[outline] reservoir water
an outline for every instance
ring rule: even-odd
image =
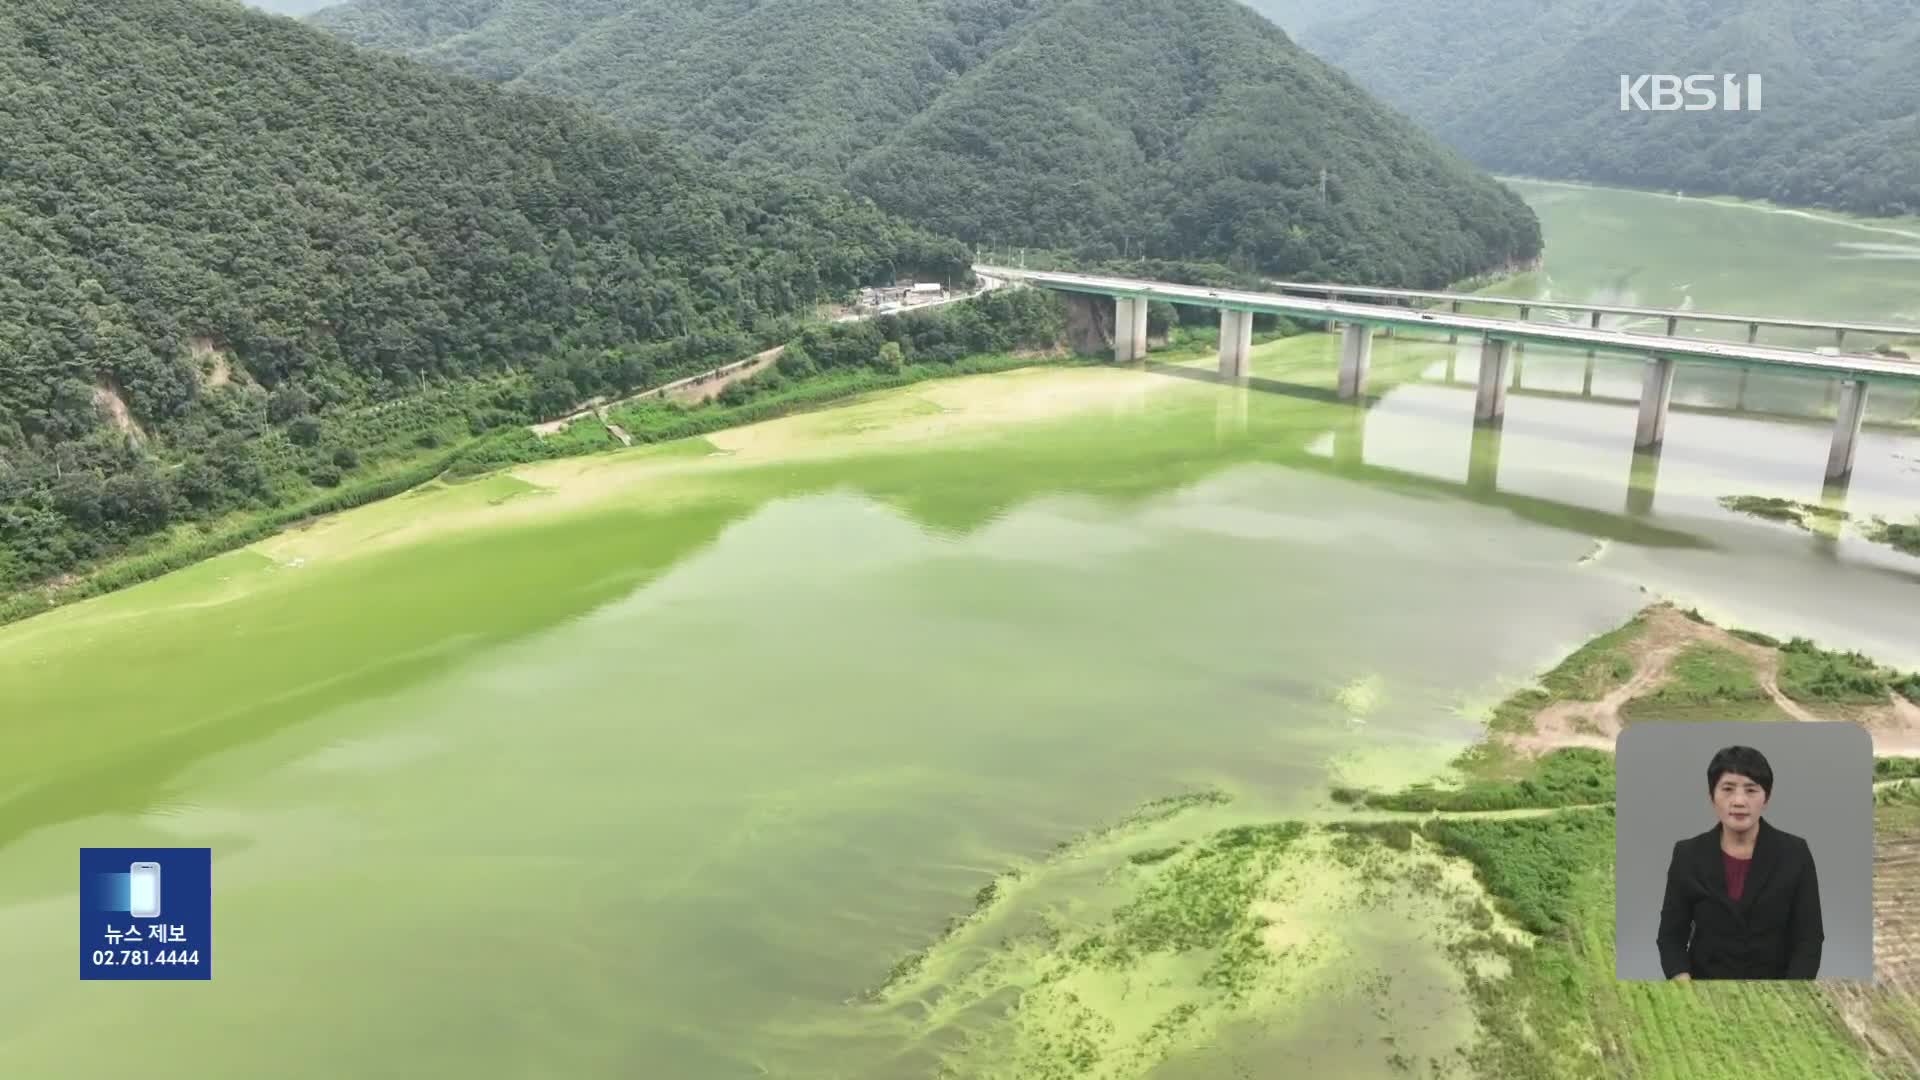
[[[1659,594],[1728,622],[1920,665],[1920,563],[1846,531],[1814,534],[1722,510],[1726,494],[1822,500],[1826,387],[1817,381],[1682,369],[1664,451],[1654,463],[1631,454],[1637,365],[1602,358],[1583,397],[1585,357],[1530,349],[1499,433],[1471,426],[1474,349],[1400,339],[1377,346],[1375,405],[1332,403],[1337,341],[1313,335],[1261,346],[1248,388],[1210,382],[1204,350],[1133,369],[1070,366],[935,383],[694,442],[538,467],[407,496],[322,522],[161,580],[0,630],[0,1076],[26,1077],[856,1077],[1015,1074],[967,1048],[996,1041],[1006,999],[930,992],[882,1007],[860,1002],[898,959],[928,944],[998,870],[1028,864],[1156,797],[1215,786],[1236,797],[1220,821],[1316,811],[1334,778],[1393,783],[1431,770],[1474,739],[1488,703]],[[1512,290],[1641,305],[1920,322],[1920,235],[1664,196],[1518,183],[1544,219],[1547,261]],[[207,984],[96,984],[74,978],[76,847],[204,844],[214,848],[215,978]],[[1877,393],[1845,509],[1908,520],[1920,513],[1920,400]],[[1073,919],[1099,890],[1065,868],[1023,901]],[[1295,1060],[1338,1068],[1345,1049],[1301,1038]]]

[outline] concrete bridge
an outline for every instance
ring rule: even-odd
[[[1317,296],[1336,301],[1351,297],[1409,306],[1418,301],[1446,303],[1451,313],[1458,313],[1464,303],[1517,309],[1517,318],[1525,322],[1533,309],[1589,313],[1589,327],[1598,329],[1602,315],[1665,321],[1665,336],[1674,336],[1681,322],[1746,325],[1748,344],[1756,343],[1761,327],[1833,333],[1835,348],[1842,348],[1847,333],[1920,341],[1920,326],[1849,320],[1815,320],[1572,301],[1561,301],[1433,291],[1351,286],[1336,283],[1267,282],[1281,292]]]
[[[1643,357],[1645,361],[1635,438],[1636,450],[1657,448],[1663,440],[1677,364],[1689,363],[1778,370],[1834,380],[1839,388],[1826,474],[1828,481],[1843,481],[1851,475],[1869,387],[1873,382],[1920,382],[1920,362],[1861,355],[1828,355],[1807,350],[1636,333],[1579,326],[1426,311],[1386,304],[1364,303],[1073,273],[976,265],[975,273],[1066,293],[1081,300],[1071,310],[1083,349],[1095,340],[1110,341],[1116,362],[1143,361],[1147,351],[1147,306],[1151,300],[1220,310],[1219,371],[1224,378],[1243,379],[1248,376],[1253,314],[1269,314],[1341,326],[1342,345],[1337,384],[1340,399],[1357,400],[1364,396],[1374,329],[1474,334],[1482,339],[1475,408],[1475,421],[1491,425],[1503,420],[1515,353],[1529,343]],[[1797,320],[1739,318],[1765,325],[1807,325]],[[1877,329],[1920,336],[1920,328],[1881,327]]]

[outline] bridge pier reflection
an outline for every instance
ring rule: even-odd
[[[1491,495],[1498,491],[1498,476],[1504,427],[1503,418],[1495,418],[1473,425],[1466,484],[1469,492],[1480,495]]]
[[[1369,414],[1369,408],[1363,403],[1357,402],[1345,409],[1338,424],[1334,429],[1332,454],[1335,464],[1343,468],[1355,468],[1364,465],[1365,431]]]
[[[1648,448],[1637,449],[1632,452],[1626,492],[1626,511],[1630,516],[1645,517],[1652,513],[1658,478],[1662,448],[1657,444]]]
[[[1817,550],[1828,559],[1837,559],[1839,543],[1847,516],[1846,509],[1850,476],[1827,479],[1823,485],[1819,504],[1824,513],[1804,515]]]
[[[1247,434],[1249,425],[1249,405],[1252,392],[1244,378],[1222,385],[1216,403],[1215,434],[1217,443],[1224,444],[1242,441]]]

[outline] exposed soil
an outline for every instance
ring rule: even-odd
[[[541,437],[562,432],[573,422],[589,415],[595,415],[605,422],[609,408],[630,402],[656,398],[664,398],[691,405],[710,401],[730,384],[760,373],[773,364],[784,350],[784,346],[774,346],[744,361],[738,361],[617,400],[609,400],[603,396],[590,399],[573,412],[558,419],[529,425],[529,430]],[[625,433],[610,427],[625,444],[632,445]]]
[[[104,411],[113,427],[121,433],[145,441],[146,433],[132,416],[118,385],[109,377],[101,380],[93,386],[92,399],[96,407]]]
[[[776,346],[755,355],[747,365],[734,367],[730,366],[707,372],[695,377],[695,381],[688,385],[671,389],[662,396],[687,404],[705,403],[716,397],[729,385],[761,373],[776,362],[785,346]]]
[[[1735,652],[1750,661],[1756,681],[1777,709],[1797,721],[1844,720],[1859,723],[1871,732],[1876,754],[1920,754],[1920,707],[1894,695],[1885,706],[1826,707],[1819,714],[1786,696],[1778,687],[1779,652],[1743,640],[1718,627],[1694,621],[1670,605],[1662,604],[1647,611],[1643,633],[1624,646],[1635,666],[1629,680],[1597,701],[1556,701],[1536,713],[1532,732],[1501,736],[1515,749],[1533,756],[1566,747],[1587,747],[1611,751],[1622,728],[1621,710],[1629,701],[1657,692],[1671,677],[1670,667],[1682,650],[1698,642]]]
[[[229,352],[219,348],[212,338],[196,337],[189,341],[189,352],[195,362],[195,369],[202,372],[203,385],[209,389],[226,385],[232,381],[233,373]]]

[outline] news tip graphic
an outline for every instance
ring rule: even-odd
[[[208,980],[211,976],[210,938],[211,922],[210,848],[81,848],[80,853],[80,976],[82,980]]]

